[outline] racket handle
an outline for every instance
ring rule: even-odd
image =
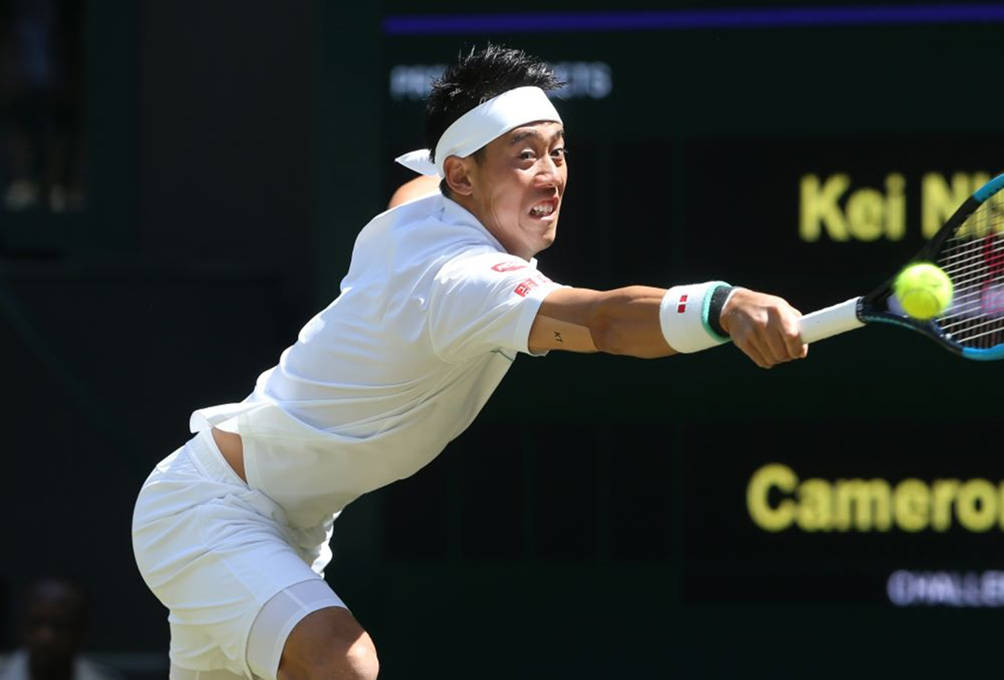
[[[855,297],[844,302],[807,314],[800,319],[800,331],[803,342],[810,343],[836,335],[847,331],[862,327],[864,323],[858,319],[857,314],[858,303],[862,297]]]

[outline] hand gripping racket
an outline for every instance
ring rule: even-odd
[[[811,313],[801,317],[801,335],[804,342],[809,343],[876,322],[905,327],[922,333],[943,347],[967,359],[982,360],[1004,359],[1004,191],[1004,174],[1000,174],[974,192],[956,211],[910,262],[929,261],[939,266],[952,280],[954,293],[951,303],[939,317],[924,321],[911,318],[904,313],[892,291],[895,275],[869,293]]]

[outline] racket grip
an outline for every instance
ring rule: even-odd
[[[847,331],[862,327],[864,323],[858,319],[857,314],[858,303],[862,297],[855,297],[844,302],[807,314],[800,319],[800,331],[803,342],[810,343],[836,335]]]

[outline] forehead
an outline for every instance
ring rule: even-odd
[[[540,121],[520,126],[506,132],[498,137],[488,145],[492,147],[503,148],[525,142],[541,141],[548,143],[562,139],[564,134],[563,125],[555,121]]]

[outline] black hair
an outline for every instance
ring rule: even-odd
[[[482,49],[473,48],[467,53],[460,53],[456,62],[448,67],[440,78],[433,82],[431,93],[426,100],[426,141],[433,154],[440,137],[450,125],[467,112],[479,105],[511,89],[527,86],[536,86],[546,91],[560,88],[564,83],[558,80],[547,63],[522,51],[489,43]]]

